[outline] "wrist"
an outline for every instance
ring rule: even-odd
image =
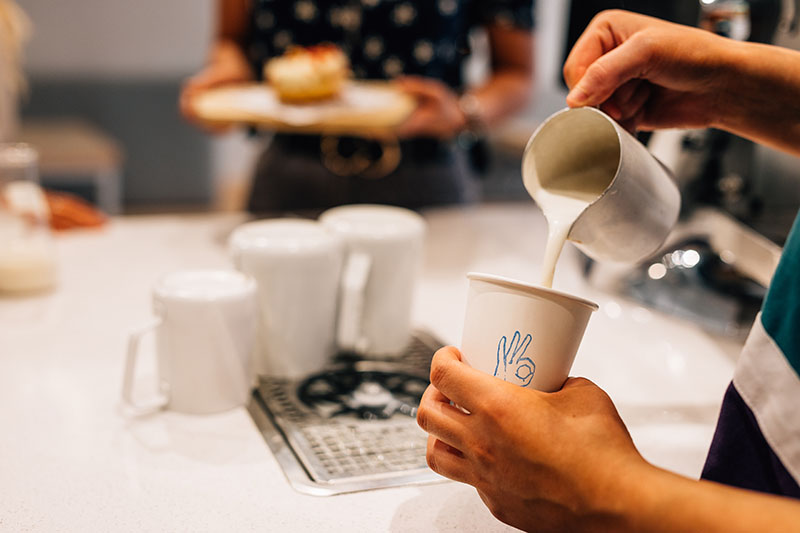
[[[648,463],[638,455],[634,461],[623,457],[617,465],[609,464],[607,480],[597,485],[590,498],[589,505],[590,513],[583,525],[589,530],[606,531],[610,530],[622,532],[646,530],[647,519],[656,505],[659,497],[654,487],[661,485],[658,481],[664,471]]]
[[[714,78],[710,89],[713,93],[709,99],[708,120],[710,127],[721,129],[730,129],[731,123],[740,121],[739,115],[748,113],[747,106],[742,106],[743,100],[743,88],[747,85],[748,67],[742,68],[750,60],[746,43],[715,36],[717,47],[712,55],[719,59],[710,71],[714,73]]]
[[[457,144],[462,148],[469,151],[483,139],[487,136],[487,127],[485,122],[483,108],[480,100],[475,94],[467,92],[462,95],[458,100],[458,107],[463,118],[463,122],[455,131]]]
[[[460,131],[469,131],[477,134],[481,134],[486,130],[486,126],[483,107],[480,98],[475,94],[471,92],[466,92],[458,98],[458,107],[463,118]]]

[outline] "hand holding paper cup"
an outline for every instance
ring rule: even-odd
[[[592,302],[560,292],[488,274],[471,273],[467,276],[470,281],[461,350],[465,362],[475,368],[511,383],[547,392],[558,391],[567,378],[589,319],[598,306]]]

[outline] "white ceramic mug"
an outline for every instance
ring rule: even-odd
[[[256,369],[259,374],[287,378],[301,377],[322,369],[336,352],[335,331],[338,290],[343,261],[344,247],[340,238],[328,232],[315,221],[298,219],[273,219],[246,223],[235,229],[229,240],[230,253],[237,268],[255,278],[258,286],[259,319],[259,346],[256,357]]]
[[[362,204],[336,207],[325,211],[319,218],[321,224],[331,232],[342,237],[346,244],[347,258],[343,276],[340,309],[338,320],[338,338],[340,348],[364,355],[381,356],[392,356],[401,354],[409,342],[411,331],[411,311],[415,282],[421,266],[425,229],[424,219],[413,211],[393,206]]]
[[[585,107],[561,110],[549,117],[532,135],[524,151],[522,169],[526,189],[534,196],[539,188],[569,191],[573,185],[569,182],[576,177],[586,177],[589,171],[604,192],[579,215],[569,231],[568,238],[589,256],[600,261],[637,262],[655,253],[666,239],[677,220],[680,209],[680,194],[669,171],[634,137],[606,114],[596,108]]]
[[[468,273],[469,288],[461,351],[465,362],[482,371],[511,383],[548,392],[559,390],[567,378],[589,319],[598,306],[592,302],[560,292],[493,275]]]
[[[238,272],[217,270],[176,271],[165,276],[157,282],[153,292],[153,306],[156,319],[153,323],[133,333],[129,339],[121,398],[128,408],[139,411],[166,407],[172,410],[195,414],[206,414],[220,412],[247,403],[253,385],[252,354],[255,345],[256,323],[256,285],[254,280]],[[155,332],[160,398],[154,403],[143,405],[133,398],[134,377],[141,339],[150,332]]]

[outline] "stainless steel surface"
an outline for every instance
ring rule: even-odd
[[[252,397],[248,410],[291,484],[299,492],[318,496],[437,481],[443,479],[428,469],[425,458],[427,434],[417,426],[415,418],[418,401],[427,383],[432,354],[441,344],[429,335],[417,331],[405,353],[395,358],[365,359],[349,354],[341,354],[325,372],[297,380],[262,378]]]
[[[626,295],[647,306],[689,320],[714,334],[743,339],[752,324],[781,255],[781,248],[719,209],[707,207],[694,210],[688,218],[677,225],[664,247],[656,254],[634,268],[620,267],[597,263],[588,264],[585,273],[595,287]]]

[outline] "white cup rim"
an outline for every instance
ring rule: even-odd
[[[153,293],[156,298],[162,300],[175,300],[199,302],[230,300],[254,295],[256,290],[256,283],[253,278],[236,270],[216,269],[188,269],[174,271],[161,276],[155,285]],[[204,279],[208,281],[220,281],[226,285],[223,289],[212,291],[204,291],[200,289],[190,287],[188,281],[182,288],[180,283],[170,284],[179,277],[183,277],[189,280],[193,278],[197,281]]]
[[[396,206],[377,204],[349,204],[331,208],[323,212],[319,217],[319,222],[326,228],[335,233],[340,233],[367,239],[382,240],[389,240],[424,234],[426,225],[424,219],[420,214],[412,210]]]
[[[335,249],[341,246],[340,237],[332,234],[323,227],[318,221],[309,219],[288,217],[258,220],[244,223],[237,227],[231,234],[228,241],[229,250],[236,252],[244,252],[266,254],[304,254]]]
[[[469,272],[466,277],[470,280],[482,281],[533,294],[566,299],[573,303],[581,304],[595,311],[599,309],[599,305],[589,300],[560,291],[505,277],[496,275],[476,272]]]

